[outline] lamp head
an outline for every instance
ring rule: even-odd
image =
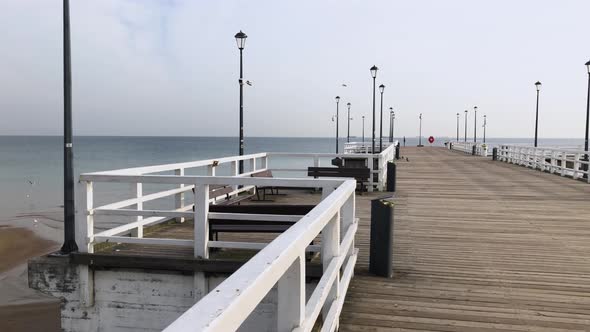
[[[378,69],[378,67],[374,65],[370,68],[371,76],[374,78],[376,78]]]
[[[239,49],[242,50],[244,49],[247,36],[247,35],[240,30],[235,36],[236,41]]]
[[[542,84],[540,81],[537,81],[535,84],[536,90],[539,91],[540,91]]]
[[[337,103],[340,101],[340,97],[338,96],[336,96],[335,99]]]
[[[384,91],[385,86],[382,84],[379,86],[380,93],[383,93]]]

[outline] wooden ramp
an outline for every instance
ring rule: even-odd
[[[398,162],[398,189],[395,214],[394,257],[395,274],[393,280],[368,275],[369,201],[376,195],[357,196],[357,213],[362,219],[356,241],[360,251],[356,274],[349,288],[340,323],[341,331],[590,331],[590,185],[585,183],[481,157],[476,157],[444,149],[445,148],[402,148],[402,155],[410,160]]]

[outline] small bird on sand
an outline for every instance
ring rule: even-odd
[[[407,157],[406,156],[406,161],[409,162],[409,158]]]

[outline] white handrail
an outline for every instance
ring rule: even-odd
[[[590,152],[582,150],[575,150],[551,148],[513,145],[500,145],[498,149],[498,160],[551,173],[558,173],[562,176],[568,176],[574,179],[585,179],[590,184],[589,168],[590,163],[587,158]]]
[[[452,142],[448,142],[449,149],[456,150],[463,152],[467,154],[474,154],[474,146],[475,148],[475,155],[487,157],[489,151],[489,147],[486,143],[474,142],[459,142],[456,141]]]
[[[356,185],[355,180],[347,180],[342,184],[299,221],[269,244],[233,274],[164,330],[170,332],[197,331],[235,331],[278,281],[278,331],[300,328],[304,331],[310,331],[322,308],[328,313],[339,312],[342,304],[343,285],[347,286],[352,275],[351,271],[356,259],[357,252],[353,247],[353,241],[357,226],[354,216],[354,193]],[[322,232],[322,259],[324,263],[324,273],[309,302],[305,304],[305,248]],[[338,315],[332,315],[332,320],[323,322],[325,326],[337,326]],[[346,260],[345,270],[350,272],[339,279],[339,272]],[[345,229],[345,234],[340,241],[340,228]],[[335,292],[329,291],[334,288]]]

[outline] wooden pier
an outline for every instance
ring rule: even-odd
[[[340,321],[340,331],[590,331],[590,206],[588,202],[590,186],[583,182],[441,148],[402,148],[402,155],[410,160],[398,162],[398,183],[396,197],[394,237],[394,278],[389,280],[368,275],[369,213],[368,196],[357,196],[357,215],[360,221],[356,244],[360,251],[355,274],[348,291]]]
[[[254,307],[277,281],[277,273],[268,274],[270,268],[283,270],[283,291],[278,286],[277,314],[281,331],[300,325],[303,332],[322,325],[317,316],[325,317],[323,330],[364,331],[590,331],[590,225],[589,184],[578,180],[440,147],[403,147],[401,160],[397,161],[397,190],[395,194],[394,253],[394,276],[390,279],[369,275],[370,200],[391,194],[375,191],[356,196],[350,181],[316,179],[310,180],[184,177],[180,180],[171,177],[136,175],[131,171],[115,171],[85,176],[93,180],[135,182],[193,183],[198,188],[204,184],[284,185],[307,186],[307,190],[284,190],[282,195],[271,195],[272,204],[317,205],[316,213],[308,214],[282,234],[222,233],[212,242],[195,222],[203,210],[190,211],[191,205],[179,205],[174,211],[138,210],[144,218],[118,228],[142,227],[142,237],[122,237],[113,230],[89,232],[95,244],[100,237],[102,243],[88,252],[74,255],[71,262],[78,264],[79,279],[72,288],[74,293],[56,292],[55,296],[72,297],[64,312],[77,311],[65,320],[74,324],[88,324],[78,313],[92,307],[102,310],[110,305],[104,298],[120,296],[114,291],[129,281],[133,293],[137,287],[135,279],[127,277],[129,269],[142,269],[141,276],[133,275],[151,289],[156,303],[161,299],[156,287],[176,288],[179,281],[172,285],[152,284],[151,270],[166,270],[167,276],[156,280],[182,280],[186,287],[170,303],[182,303],[161,317],[161,329],[176,319],[169,331],[194,330],[197,323],[212,330],[231,330],[245,320]],[[192,273],[196,286],[206,274],[232,274],[214,291],[204,285],[204,290],[214,294],[191,306]],[[133,200],[92,209],[87,218],[103,213],[129,215],[139,213],[119,208],[137,202]],[[188,217],[185,223],[167,222],[144,228],[147,219],[159,216]],[[300,266],[277,252],[294,252],[300,261],[305,255],[315,253],[315,258]],[[312,296],[305,300],[305,278],[319,281]],[[317,252],[342,246],[341,254],[318,259]],[[131,302],[120,307],[131,317],[143,313]],[[198,238],[205,240],[206,257],[196,257]],[[232,256],[236,249],[254,248],[238,262]],[[189,186],[167,191],[165,195],[191,194]],[[135,320],[118,315],[116,324],[135,324]],[[268,155],[262,154],[244,158],[264,158],[260,165],[266,168]],[[176,166],[204,165],[214,175],[209,161]],[[103,280],[93,292],[90,277]],[[318,186],[327,190],[339,186],[332,194],[315,191]],[[262,247],[256,266],[250,258]],[[137,297],[146,302],[146,295],[140,290]],[[226,319],[227,315],[241,315],[238,320]],[[214,218],[214,214],[204,213],[202,219]],[[264,216],[255,214],[248,217],[265,220]],[[331,237],[325,230],[339,229]],[[269,203],[243,201],[244,205]],[[92,294],[102,294],[95,304]],[[300,273],[292,273],[293,266],[298,266]],[[237,161],[228,159],[234,170]],[[104,280],[114,278],[112,287]],[[331,290],[338,286],[338,298]],[[236,270],[246,262],[247,269]],[[245,330],[259,328],[249,324]],[[337,210],[344,218],[335,218]],[[291,239],[305,234],[305,239]],[[118,272],[124,278],[112,277]],[[125,301],[129,293],[121,293]],[[170,167],[158,166],[155,171]]]

